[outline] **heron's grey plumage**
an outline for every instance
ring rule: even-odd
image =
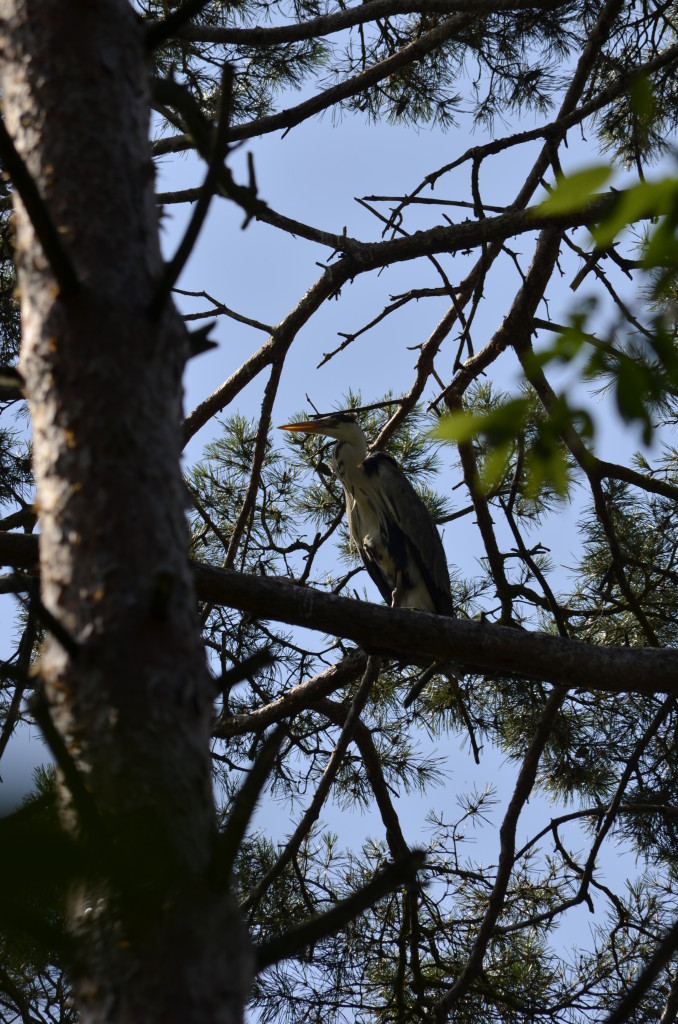
[[[343,487],[350,535],[361,555],[368,572],[386,602],[400,606],[452,615],[450,584],[445,553],[436,527],[424,503],[393,458],[381,452],[368,454],[365,436],[355,419],[347,414],[336,414],[297,424],[286,425],[283,429],[312,432],[336,438],[332,456],[333,468]]]

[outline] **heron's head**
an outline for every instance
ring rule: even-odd
[[[356,419],[348,413],[336,413],[327,415],[318,416],[311,420],[283,425],[280,429],[295,432],[311,433],[334,438],[342,445],[348,445],[353,451],[352,456],[354,461],[359,464],[365,456],[367,451],[367,442],[364,434]],[[339,446],[335,446],[336,453]]]
[[[283,425],[280,429],[296,432],[312,433],[331,437],[343,442],[359,446],[365,440],[363,431],[354,417],[346,413],[336,413],[316,417],[309,421],[304,421]]]

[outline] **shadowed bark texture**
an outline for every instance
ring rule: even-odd
[[[41,525],[40,558],[43,603],[70,635],[73,645],[47,640],[38,669],[48,711],[85,785],[77,798],[63,786],[63,814],[72,827],[81,829],[85,818],[97,854],[97,885],[85,881],[72,900],[72,927],[76,940],[75,982],[83,1021],[238,1021],[249,980],[249,947],[228,893],[213,889],[206,880],[213,854],[215,829],[208,752],[211,692],[198,631],[193,578],[189,567],[179,460],[182,372],[187,350],[184,329],[170,305],[154,318],[147,314],[162,270],[148,138],[147,66],[141,27],[124,0],[83,4],[66,0],[8,0],[0,5],[2,84],[6,125],[62,246],[48,258],[24,205],[17,200],[16,223],[23,329],[21,365],[32,416]]]

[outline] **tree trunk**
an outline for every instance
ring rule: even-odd
[[[148,136],[148,73],[142,28],[125,0],[0,0],[0,53],[6,126],[36,185],[65,254],[48,258],[22,202],[16,202],[16,242],[23,325],[21,364],[33,423],[35,468],[41,524],[40,553],[43,602],[78,646],[47,640],[40,663],[40,678],[54,723],[87,788],[80,801],[64,786],[64,815],[83,833],[83,818],[106,854],[106,877],[97,890],[84,883],[72,901],[72,926],[78,952],[74,980],[82,1021],[240,1021],[251,970],[250,948],[232,898],[206,880],[214,849],[215,824],[209,760],[210,687],[199,636],[179,467],[182,370],[187,351],[183,326],[171,306],[154,318],[147,313],[162,270]],[[71,262],[78,285],[67,287]]]

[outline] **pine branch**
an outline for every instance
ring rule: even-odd
[[[434,1009],[433,1019],[439,1024],[443,1024],[457,1002],[463,999],[473,981],[481,971],[485,953],[489,945],[495,925],[503,909],[509,881],[515,861],[515,841],[518,818],[533,789],[540,759],[567,692],[558,686],[550,694],[524,758],[508,808],[500,829],[500,855],[494,885],[487,902],[485,913],[465,966],[448,991],[438,1002]]]
[[[413,850],[386,868],[364,887],[340,902],[331,910],[309,921],[258,947],[256,951],[258,971],[283,960],[296,956],[309,946],[335,933],[366,911],[378,901],[402,885],[412,881],[425,862],[425,856],[422,850]]]
[[[668,693],[678,695],[678,650],[609,645],[603,646],[489,623],[449,618],[419,611],[395,609],[330,594],[277,578],[252,576],[195,562],[193,566],[199,599],[236,608],[262,619],[271,619],[346,638],[370,647],[378,635],[380,647],[396,655],[419,661],[424,657],[455,661],[472,670],[531,678],[592,692],[653,694]],[[16,567],[33,566],[37,557],[37,537],[0,533],[0,560]]]
[[[678,949],[678,921],[676,921],[666,934],[634,983],[615,1008],[604,1021],[603,1024],[624,1024],[633,1018],[634,1012],[653,983],[662,970],[668,965]]]
[[[180,37],[186,41],[231,44],[238,46],[264,47],[299,42],[323,37],[374,21],[418,13],[451,15],[469,13],[485,18],[490,14],[508,11],[533,10],[554,11],[564,6],[567,0],[371,0],[369,6],[350,7],[293,24],[267,27],[239,28],[220,26],[199,25],[181,30]]]
[[[330,757],[311,801],[282,852],[275,863],[251,891],[241,905],[243,909],[256,904],[269,887],[281,874],[298,852],[304,839],[319,816],[323,805],[328,795],[360,719],[360,716],[379,674],[382,662],[377,658],[369,657],[363,677],[352,701],[339,737]]]

